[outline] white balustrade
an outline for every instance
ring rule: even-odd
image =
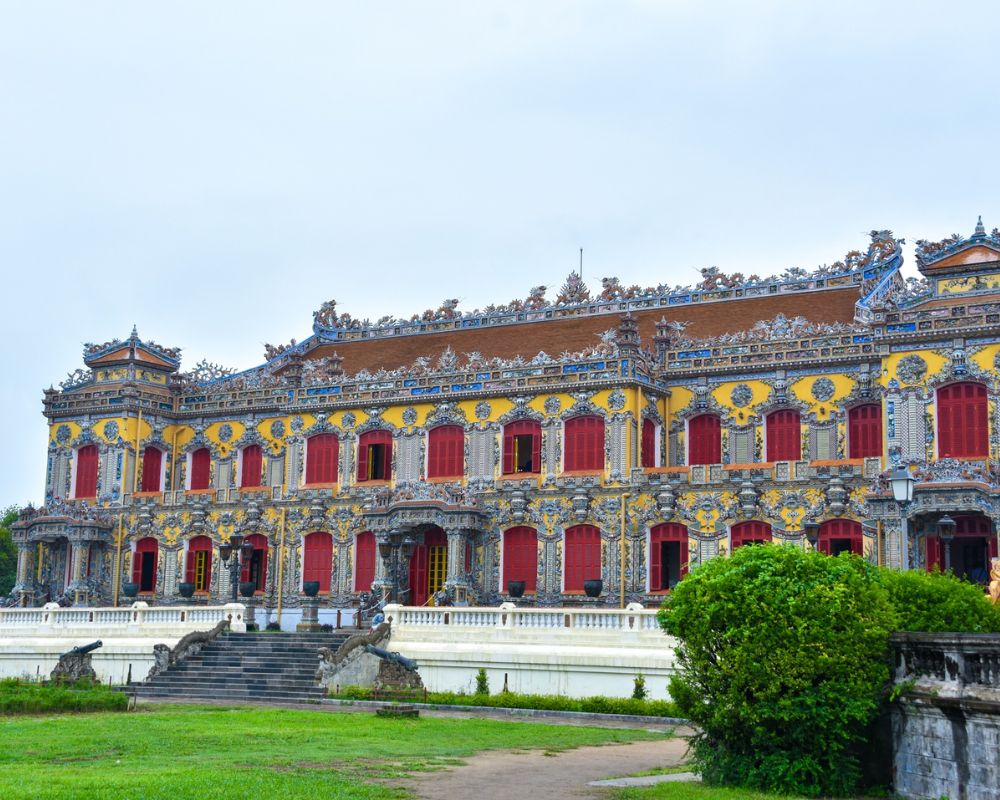
[[[223,620],[229,620],[233,631],[245,631],[245,605],[237,603],[220,606],[185,606],[149,607],[145,602],[135,602],[130,607],[114,608],[64,608],[52,603],[36,609],[0,609],[0,638],[15,637],[120,636],[134,638],[171,636],[182,636],[191,631],[210,629]]]
[[[506,606],[498,608],[472,607],[410,607],[390,605],[385,608],[386,617],[391,618],[394,633],[400,633],[411,627],[432,628],[515,628],[539,630],[561,630],[570,629],[593,631],[623,632],[628,631],[660,633],[656,610],[632,606],[625,609],[589,609],[565,608],[557,610]]]

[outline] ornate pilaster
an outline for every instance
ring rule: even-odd
[[[34,594],[37,544],[27,541],[19,541],[18,546],[17,579],[13,588],[18,597],[18,605],[30,605]]]
[[[465,549],[468,538],[468,531],[461,528],[455,528],[446,530],[447,538],[447,572],[445,584],[445,588],[456,604],[461,605],[467,603],[468,591],[468,582],[465,570]]]

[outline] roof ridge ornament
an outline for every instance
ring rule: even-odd
[[[975,230],[972,238],[985,238],[986,234],[985,228],[983,224],[981,215],[979,215]]]

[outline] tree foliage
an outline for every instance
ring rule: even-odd
[[[887,643],[895,615],[877,568],[858,558],[835,558],[793,547],[770,545],[740,548],[729,558],[712,559],[685,578],[666,600],[659,616],[665,631],[679,639],[676,655],[680,671],[671,682],[671,695],[684,714],[698,724],[701,732],[693,743],[694,758],[706,781],[788,793],[843,795],[855,791],[861,776],[860,750],[868,728],[878,712],[888,678]]]
[[[882,579],[896,613],[895,631],[1000,633],[1000,608],[990,602],[982,586],[969,583],[956,577],[952,573],[909,571],[901,572],[883,568]]]
[[[0,597],[4,597],[10,593],[16,581],[17,557],[16,549],[13,542],[11,532],[11,525],[18,520],[18,509],[14,506],[9,506],[0,513]]]

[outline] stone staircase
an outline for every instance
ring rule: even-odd
[[[205,646],[199,653],[155,676],[151,681],[131,684],[125,690],[139,699],[174,700],[208,700],[238,703],[315,703],[327,695],[327,691],[315,685],[319,647],[327,647],[335,650],[349,637],[349,633],[335,632],[331,633],[264,633],[224,634]]]

